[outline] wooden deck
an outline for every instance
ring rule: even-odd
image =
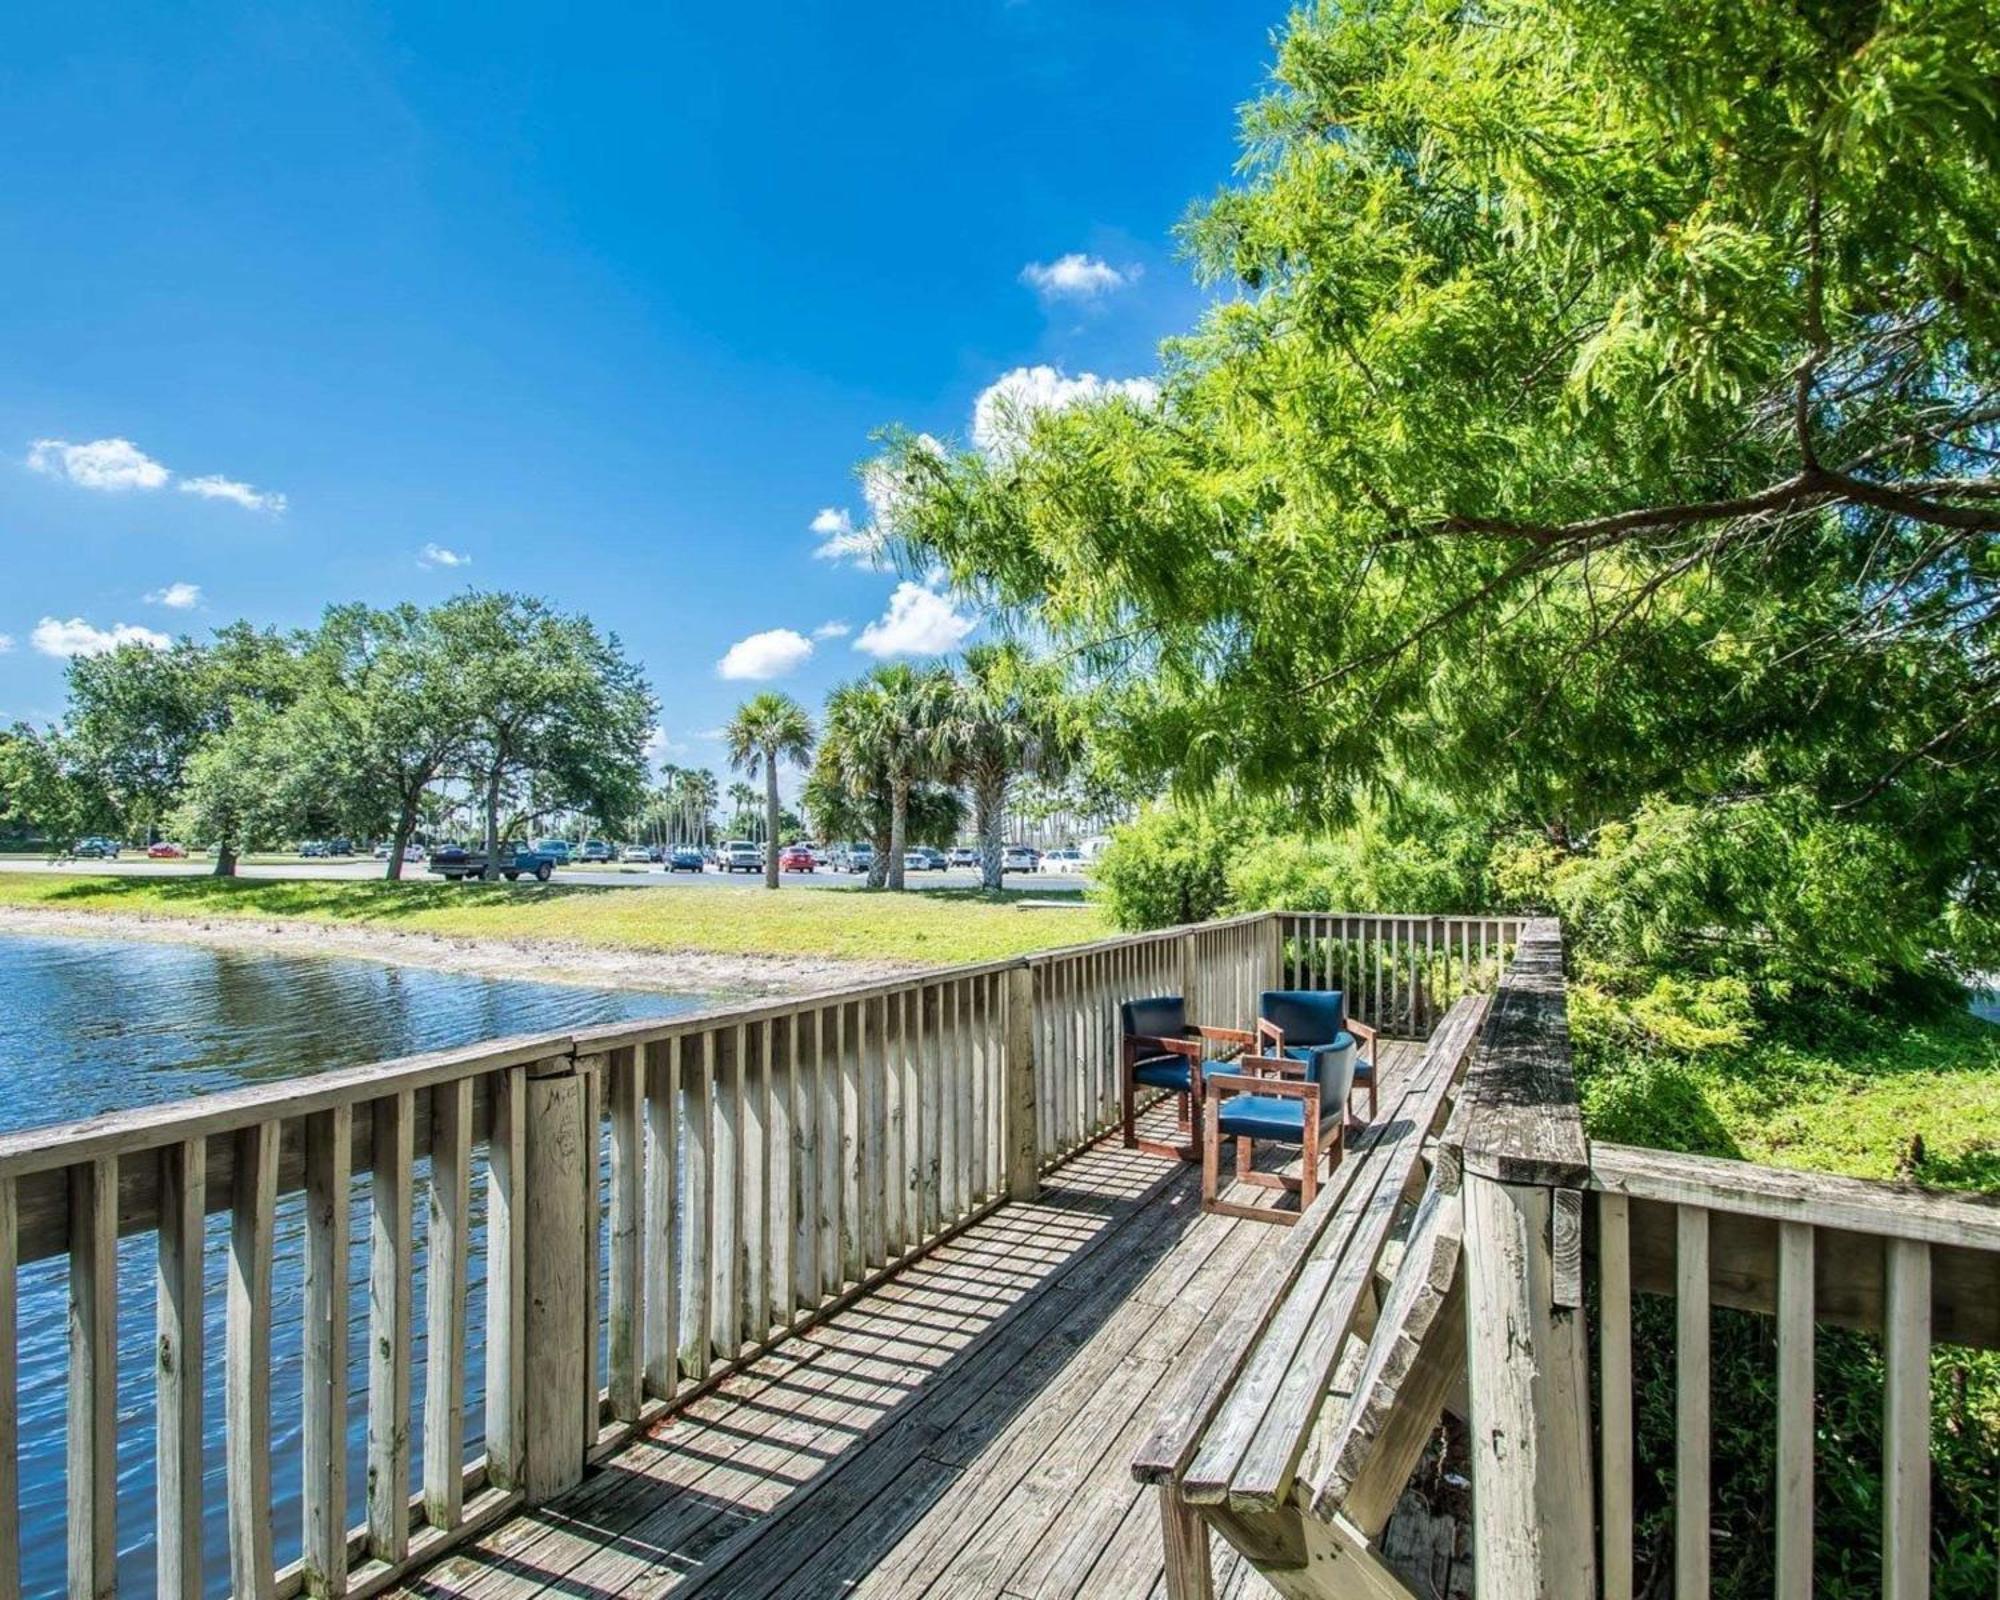
[[[1111,1138],[1052,1173],[1038,1202],[1005,1205],[855,1304],[789,1342],[613,1456],[575,1491],[474,1541],[392,1593],[460,1600],[675,1595],[768,1596],[1147,1597],[1163,1592],[1158,1510],[1130,1476],[1129,1464],[1174,1364],[1196,1357],[1251,1260],[1285,1237],[1271,1224],[1199,1214],[1197,1168],[1125,1151]],[[1261,1598],[1276,1593],[1226,1546],[1217,1555],[1218,1594]],[[1384,1044],[1385,1076],[1411,1046]]]

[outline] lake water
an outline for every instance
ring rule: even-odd
[[[0,937],[0,1130],[13,1130],[518,1033],[554,1031],[686,1011],[706,997],[492,979],[351,960],[269,956],[133,941]],[[64,1589],[66,1263],[58,1258],[23,1269],[20,1284],[23,1594],[59,1595]],[[153,1298],[154,1238],[150,1233],[120,1243],[118,1587],[125,1594],[151,1594],[154,1582]],[[273,1282],[273,1483],[278,1559],[295,1560],[300,1547],[301,1196],[279,1200]],[[207,1363],[204,1562],[208,1593],[228,1594],[222,1438],[223,1253],[228,1218],[211,1217],[207,1242]],[[365,1176],[355,1183],[350,1284],[350,1517],[358,1521],[364,1504],[367,1196]],[[475,1247],[470,1262],[466,1458],[480,1454],[484,1151],[474,1168]],[[423,1225],[428,1164],[418,1163],[413,1416],[420,1419],[423,1387]]]

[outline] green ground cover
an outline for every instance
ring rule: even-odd
[[[456,885],[437,881],[220,879],[37,873],[0,876],[0,905],[175,918],[239,917],[342,924],[471,939],[558,939],[625,950],[817,957],[943,965],[998,959],[1099,937],[1108,931],[1100,913],[1075,895],[938,890],[897,894],[860,889],[758,890],[680,886],[652,891],[570,885]]]

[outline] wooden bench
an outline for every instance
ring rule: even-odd
[[[1447,1400],[1464,1374],[1464,1322],[1458,1277],[1461,1215],[1458,1166],[1437,1136],[1451,1108],[1487,1006],[1484,997],[1467,996],[1446,1014],[1415,1071],[1383,1099],[1383,1114],[1352,1143],[1348,1160],[1267,1258],[1199,1364],[1189,1369],[1133,1463],[1134,1476],[1159,1488],[1170,1595],[1182,1600],[1211,1595],[1208,1530],[1220,1531],[1285,1595],[1409,1596],[1409,1591],[1372,1550]],[[1405,1230],[1400,1255],[1392,1247],[1399,1227]]]

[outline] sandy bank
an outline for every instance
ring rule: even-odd
[[[480,976],[714,995],[733,999],[800,993],[917,971],[913,964],[888,961],[856,961],[817,957],[633,951],[558,940],[463,939],[344,924],[247,918],[190,918],[0,906],[0,934],[57,935],[160,941],[270,954],[338,957],[423,966]]]

